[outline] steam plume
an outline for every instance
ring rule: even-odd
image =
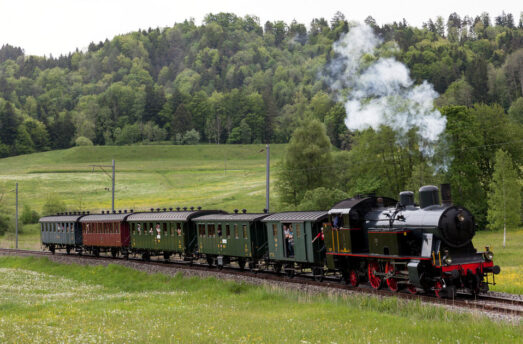
[[[335,43],[333,48],[337,57],[331,62],[328,68],[329,75],[328,80],[332,89],[336,90],[344,102],[347,115],[345,122],[348,128],[352,130],[363,130],[369,128],[379,130],[382,125],[390,127],[402,136],[413,128],[418,128],[418,132],[421,137],[420,147],[425,154],[432,155],[432,150],[427,148],[436,141],[445,128],[446,120],[434,107],[433,103],[438,94],[429,83],[425,81],[419,85],[415,85],[410,77],[408,68],[402,63],[391,57],[391,48],[383,44],[368,25],[358,25],[353,27]],[[392,50],[397,50],[396,46]]]

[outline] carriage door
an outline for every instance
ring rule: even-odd
[[[311,240],[307,235],[306,226],[307,222],[300,222],[298,223],[293,223],[292,226],[293,239],[294,243],[293,247],[294,255],[296,261],[307,261],[307,247],[306,247]]]

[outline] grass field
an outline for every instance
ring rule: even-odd
[[[6,343],[38,342],[43,343],[65,342],[72,343],[328,343],[515,343],[523,337],[522,326],[493,322],[479,314],[460,314],[436,307],[401,301],[393,298],[382,301],[364,296],[343,297],[324,295],[311,296],[303,293],[217,280],[150,275],[116,265],[94,267],[56,264],[45,259],[3,257],[0,261],[0,341]]]
[[[265,206],[265,174],[266,154],[264,145],[234,145],[156,146],[111,146],[79,147],[63,150],[46,152],[0,159],[0,196],[2,204],[13,208],[15,182],[19,183],[19,192],[20,204],[29,204],[33,209],[40,211],[48,195],[55,194],[65,201],[69,209],[85,209],[92,210],[111,209],[111,167],[105,168],[107,175],[99,167],[94,169],[88,165],[110,165],[112,159],[116,159],[116,209],[147,209],[152,207],[201,206],[207,208],[219,208],[231,211],[236,208],[245,208],[251,211],[261,211]],[[284,151],[285,145],[271,145],[271,166],[280,161]]]

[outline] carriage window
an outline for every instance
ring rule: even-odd
[[[217,229],[217,233],[220,238],[222,235],[222,225],[220,224],[218,224]]]
[[[182,227],[181,223],[177,223],[176,225],[177,227],[176,231],[178,236],[182,236]]]
[[[243,232],[243,238],[246,239],[247,239],[247,226],[245,225],[242,226]]]
[[[131,231],[134,236],[136,233],[136,225],[137,224],[133,223],[131,225]]]
[[[226,235],[229,239],[230,237],[230,225],[227,225],[225,226],[226,230]]]
[[[272,224],[273,237],[276,238],[277,236],[277,224]]]
[[[208,225],[208,233],[209,237],[215,237],[215,228],[214,224],[212,225]]]
[[[301,230],[300,225],[298,222],[296,225],[296,234],[297,238],[300,238],[301,236]]]
[[[163,223],[163,232],[164,234],[162,235],[167,236],[167,223]]]
[[[234,226],[234,231],[235,239],[238,239],[239,237],[238,226],[236,223]]]
[[[201,237],[205,236],[205,226],[203,224],[199,224],[198,226],[199,236]]]

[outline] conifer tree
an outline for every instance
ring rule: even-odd
[[[520,186],[517,173],[513,165],[511,157],[504,150],[499,149],[496,153],[494,171],[492,181],[490,185],[490,191],[488,195],[488,214],[487,218],[491,228],[497,230],[503,228],[504,232],[503,247],[505,247],[506,239],[506,230],[516,227],[520,222],[521,199]]]

